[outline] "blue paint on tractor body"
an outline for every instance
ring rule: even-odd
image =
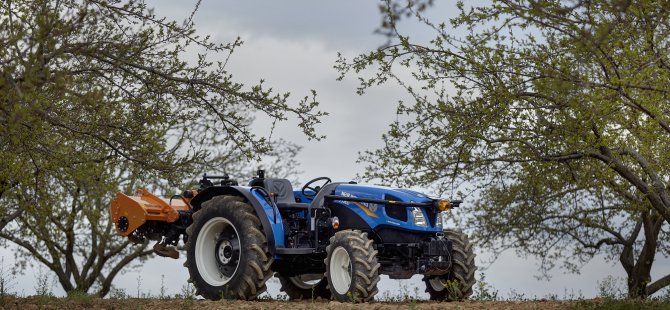
[[[442,227],[437,225],[438,221],[428,220],[430,215],[435,217],[435,213],[429,214],[424,207],[404,207],[407,214],[405,221],[390,217],[387,213],[388,208],[396,208],[400,206],[383,204],[336,200],[328,207],[333,208],[348,208],[365,222],[369,230],[373,230],[383,225],[389,227],[395,227],[404,231],[420,233],[437,233],[442,232]],[[432,203],[435,199],[416,191],[382,186],[351,184],[344,183],[336,186],[332,195],[356,198],[422,203]],[[274,240],[274,248],[286,248],[286,235],[284,222],[278,208],[270,201],[263,190],[256,187],[238,186],[237,190],[247,191],[262,209],[263,213],[258,215],[266,217],[270,225]],[[297,202],[311,204],[316,193],[310,190],[305,191],[306,195],[300,190],[292,191]],[[415,210],[421,210],[427,226],[415,225],[412,213]],[[310,221],[309,215],[305,212],[296,214],[299,217]],[[275,254],[274,259],[282,259],[282,254]]]
[[[262,207],[265,214],[270,223],[274,236],[274,242],[276,247],[285,247],[285,242],[284,231],[282,219],[278,209],[272,206],[260,190],[253,188],[249,188],[253,196],[259,203]]]
[[[363,219],[367,223],[372,230],[381,225],[391,225],[402,229],[420,232],[441,232],[442,228],[435,225],[437,221],[431,226],[430,221],[427,221],[427,227],[415,225],[411,213],[414,208],[406,208],[407,216],[407,221],[402,221],[388,216],[386,212],[387,208],[398,207],[382,204],[358,203],[347,201],[335,201],[339,204],[350,209]],[[432,202],[433,200],[426,195],[421,193],[409,190],[381,186],[350,184],[343,184],[338,186],[335,191],[335,195],[370,199],[389,200],[408,202],[415,202],[419,203]],[[418,208],[422,212],[425,219],[427,220],[429,216],[424,208]],[[371,212],[377,216],[372,216],[357,204],[365,206]]]

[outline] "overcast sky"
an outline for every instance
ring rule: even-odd
[[[380,22],[378,2],[354,0],[306,1],[233,1],[203,0],[200,9],[195,16],[196,27],[201,34],[210,34],[216,42],[229,42],[240,36],[245,43],[233,56],[229,63],[229,68],[239,82],[255,83],[262,78],[278,91],[290,91],[296,101],[313,89],[317,91],[321,109],[330,113],[318,127],[319,133],[327,135],[324,141],[308,141],[294,123],[288,122],[279,125],[272,137],[287,139],[304,147],[298,158],[302,182],[322,175],[340,181],[352,180],[365,166],[356,162],[359,152],[381,146],[381,135],[395,118],[395,105],[398,100],[407,97],[402,90],[390,84],[372,89],[363,96],[355,95],[357,81],[353,75],[342,81],[335,81],[338,74],[333,68],[338,52],[350,56],[371,50],[385,42],[385,38],[372,33]],[[529,297],[556,294],[560,299],[571,294],[593,297],[597,294],[597,282],[609,275],[624,277],[621,267],[596,259],[584,267],[581,275],[565,274],[560,269],[554,272],[551,281],[540,281],[535,278],[539,274],[537,260],[519,256],[510,250],[489,266],[483,262],[491,258],[489,253],[478,252],[478,264],[489,267],[484,272],[488,283],[498,290],[501,297],[507,297],[514,291]],[[159,294],[163,275],[168,295],[178,293],[189,277],[183,265],[183,255],[179,260],[157,257],[150,259],[145,267],[125,273],[115,279],[114,286],[134,296],[137,292],[138,280],[141,276],[141,293]],[[181,20],[187,17],[196,1],[174,0],[152,0],[150,5],[155,7],[158,14]],[[420,275],[410,280],[401,281],[384,278],[380,284],[380,296],[389,291],[391,295],[405,289],[413,294],[416,286],[421,296],[426,297]],[[27,274],[16,278],[15,292],[28,295],[35,293],[35,274]],[[454,15],[455,1],[444,1],[430,11],[432,16],[444,18]],[[425,40],[432,34],[417,25],[403,24],[404,29],[415,38]],[[654,264],[654,278],[670,272],[667,260]],[[268,285],[270,295],[275,296],[279,293],[277,279],[272,279]],[[5,268],[11,266],[13,257],[6,248],[3,252]],[[268,126],[257,122],[258,134],[267,134]],[[62,293],[55,285],[54,292]]]

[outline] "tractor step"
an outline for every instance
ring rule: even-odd
[[[276,248],[276,254],[291,255],[298,255],[311,254],[315,252],[315,248]]]

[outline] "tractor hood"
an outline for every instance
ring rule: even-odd
[[[342,207],[332,208],[333,215],[337,215],[343,227],[349,227],[356,229],[367,230],[371,229],[377,232],[381,239],[395,240],[392,236],[396,235],[398,230],[404,231],[403,235],[422,236],[434,234],[442,230],[441,220],[438,225],[437,216],[439,211],[435,206],[436,201],[425,194],[411,190],[380,186],[351,184],[339,184],[334,191],[333,203]],[[407,205],[397,203],[406,201]]]
[[[409,202],[420,202],[418,203],[431,202],[435,200],[424,194],[416,191],[382,186],[367,185],[349,184],[343,184],[336,186],[335,195],[351,197],[371,199],[390,200]]]

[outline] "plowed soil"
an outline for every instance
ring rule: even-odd
[[[357,304],[349,303],[342,303],[331,301],[273,301],[269,300],[255,301],[219,301],[164,299],[106,299],[88,298],[71,299],[38,297],[18,298],[7,297],[0,301],[0,309],[18,309],[22,310],[37,309],[66,309],[70,310],[81,309],[210,309],[284,309],[288,310],[309,309],[360,309],[364,310],[391,309],[584,309],[611,308],[602,300],[572,301],[546,301],[542,300],[530,301],[468,301],[448,303],[444,302],[413,301],[407,302],[377,302]],[[657,308],[652,303],[651,308]]]

